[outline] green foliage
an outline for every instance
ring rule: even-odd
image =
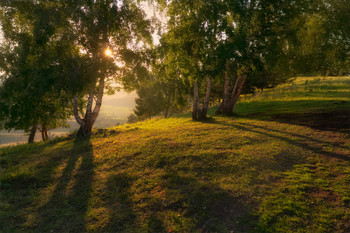
[[[305,46],[312,51],[319,48],[321,44],[315,43],[311,46],[307,45],[313,40],[305,40],[305,44],[298,36],[300,34],[304,36],[307,32],[299,33],[308,23],[301,18],[311,16],[321,3],[317,2],[313,3],[282,1],[195,1],[158,1],[166,12],[169,19],[166,31],[162,36],[160,49],[164,51],[161,56],[156,56],[156,62],[161,63],[164,68],[162,72],[167,79],[183,79],[188,89],[191,82],[198,80],[200,84],[204,77],[209,76],[213,81],[213,92],[216,98],[221,98],[224,80],[225,72],[231,77],[231,91],[234,86],[234,77],[243,73],[248,74],[243,93],[252,93],[258,89],[270,88],[287,81],[293,74],[308,73],[301,65],[303,60],[302,56]],[[318,28],[308,34],[312,37],[314,42],[319,40],[312,35]],[[228,61],[229,69],[224,66]]]
[[[169,3],[166,9],[169,19],[167,33],[163,35],[161,42],[163,47],[164,55],[160,57],[161,61],[165,63],[166,69],[168,69],[167,73],[171,72],[173,76],[176,76],[190,81],[203,79],[207,75],[212,77],[219,73],[225,59],[221,58],[223,52],[220,48],[220,42],[222,39],[222,33],[224,33],[224,23],[220,17],[225,14],[225,5],[220,1],[196,1],[195,3],[191,1],[174,1]]]
[[[295,66],[299,73],[315,75],[342,75],[348,73],[350,69],[349,63],[350,55],[349,51],[350,43],[350,26],[344,21],[349,20],[349,10],[350,10],[348,2],[344,0],[338,1],[316,1],[312,4],[310,4],[307,14],[302,15],[299,19],[295,21],[296,26],[298,25],[295,36],[300,46],[293,51],[295,55]]]
[[[88,112],[91,107],[86,107],[86,95],[91,93],[91,101],[100,94],[101,100],[105,84],[109,93],[113,92],[110,84],[117,81],[132,85],[138,81],[127,78],[141,76],[148,70],[142,65],[140,41],[146,43],[151,41],[150,26],[137,2],[131,1],[124,1],[118,4],[113,0],[92,2],[88,1],[62,2],[32,1],[21,2],[5,1],[1,2],[1,27],[4,35],[4,39],[1,45],[0,54],[5,58],[0,61],[1,78],[0,83],[0,113],[1,119],[0,128],[11,129],[23,129],[27,131],[34,125],[43,124],[50,128],[55,128],[64,124],[65,120],[70,117],[72,110],[71,101],[75,95],[79,98],[80,111],[84,112],[84,107]],[[111,57],[104,55],[107,48],[113,49]],[[116,62],[125,63],[123,68],[117,67]],[[100,82],[100,92],[96,86]],[[134,73],[130,74],[132,69]]]
[[[207,75],[214,79],[214,91],[215,98],[222,97],[221,91],[224,80],[225,62],[230,60],[230,76],[239,73],[246,72],[248,77],[242,93],[252,93],[258,89],[270,88],[288,81],[293,75],[312,74],[340,75],[349,71],[349,27],[340,17],[348,18],[348,4],[344,1],[308,1],[304,2],[278,1],[200,1],[194,3],[190,1],[158,1],[166,12],[169,18],[168,27],[161,40],[162,45],[166,50],[164,58],[160,60],[168,70],[173,70],[172,77],[178,77],[189,81],[200,80]]]
[[[165,118],[171,116],[175,113],[183,111],[187,106],[187,97],[188,95],[186,86],[181,80],[167,76],[167,74],[161,72],[165,70],[158,70],[157,76],[154,80],[150,80],[142,86],[138,88],[137,92],[138,98],[135,99],[136,106],[134,112],[139,118],[143,119],[162,114]],[[152,70],[155,71],[156,67]]]
[[[4,2],[1,6],[1,25],[4,33],[4,37],[1,46],[1,51],[3,58],[0,68],[1,72],[0,101],[0,119],[1,117],[0,127],[8,130],[13,129],[21,129],[28,131],[33,125],[42,124],[49,128],[55,128],[59,126],[64,126],[66,120],[70,115],[69,111],[70,107],[70,94],[67,75],[70,74],[68,77],[76,78],[69,68],[64,68],[64,63],[70,63],[74,59],[79,59],[77,52],[66,40],[62,42],[62,38],[58,37],[54,34],[62,31],[65,26],[65,21],[60,21],[61,13],[55,10],[61,4],[38,3],[38,4],[28,1],[22,5],[12,2]],[[69,54],[64,57],[62,53],[62,50]],[[60,36],[65,37],[65,33],[60,33]]]
[[[91,134],[91,130],[99,114],[101,108],[105,87],[107,86],[108,93],[112,93],[111,84],[116,82],[124,84],[124,89],[128,91],[139,84],[139,80],[148,73],[145,62],[145,58],[144,47],[151,42],[150,29],[150,24],[148,20],[145,20],[145,14],[141,9],[138,1],[116,1],[110,0],[106,1],[82,1],[70,2],[68,8],[67,17],[71,24],[72,34],[76,39],[76,46],[91,59],[91,71],[88,73],[91,77],[91,81],[82,83],[85,88],[83,92],[74,94],[87,98],[87,103],[85,107],[85,112],[82,117],[79,116],[77,106],[74,104],[74,116],[80,126],[77,137],[86,136]],[[96,101],[94,109],[92,109],[94,100]]]

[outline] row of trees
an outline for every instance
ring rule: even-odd
[[[208,108],[209,98],[223,100],[215,113],[229,115],[233,113],[234,106],[240,94],[253,92],[257,89],[269,88],[286,81],[291,77],[298,75],[341,75],[349,73],[350,55],[350,25],[346,23],[349,19],[350,6],[346,0],[330,1],[326,0],[306,1],[270,1],[248,0],[224,1],[219,0],[207,1],[172,1],[158,0],[162,11],[166,12],[169,21],[152,65],[153,75],[148,86],[139,90],[139,98],[136,113],[140,118],[162,113],[166,116],[170,113],[189,104],[187,100],[192,99],[192,111],[194,120],[204,119]],[[152,104],[156,98],[158,105]],[[150,107],[143,108],[148,102]]]
[[[293,75],[339,75],[350,72],[350,25],[345,22],[350,22],[350,7],[346,0],[279,1],[259,0],[211,0],[157,0],[152,2],[165,16],[167,23],[155,23],[146,19],[139,1],[92,0],[72,1],[9,1],[1,1],[0,19],[3,36],[0,51],[0,129],[23,129],[30,133],[29,142],[33,141],[36,130],[42,130],[43,140],[47,139],[47,130],[64,124],[72,114],[80,126],[77,136],[89,135],[100,110],[104,93],[113,91],[111,83],[118,82],[127,90],[137,90],[138,96],[135,112],[142,119],[163,113],[165,117],[182,110],[192,101],[192,118],[199,121],[206,118],[210,99],[222,100],[216,114],[230,115],[240,94],[271,87],[285,81]],[[151,33],[159,24],[160,41],[159,45],[152,45]]]

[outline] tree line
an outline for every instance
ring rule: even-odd
[[[66,125],[72,114],[80,126],[77,137],[89,136],[101,108],[103,95],[115,92],[114,84],[118,83],[127,91],[137,90],[135,114],[142,119],[162,114],[166,117],[184,110],[191,104],[193,120],[205,120],[210,100],[220,100],[216,114],[229,115],[233,114],[235,104],[242,93],[251,93],[259,89],[270,88],[297,75],[342,75],[350,73],[350,13],[350,4],[345,0],[308,0],[302,1],[278,0],[211,0],[156,0],[147,2],[164,15],[165,23],[156,18],[148,19],[140,1],[93,0],[70,1],[17,1],[5,0],[0,2],[0,22],[2,33],[0,51],[0,129],[22,129],[29,133],[28,142],[32,142],[37,131],[41,132],[43,140],[47,140],[47,130]],[[152,44],[152,35],[156,30],[160,38],[159,44]]]

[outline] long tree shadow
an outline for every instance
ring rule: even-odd
[[[330,105],[339,104],[340,108],[338,109],[331,109],[317,110],[310,112],[298,111],[291,113],[276,113],[269,115],[265,115],[265,113],[254,113],[246,115],[240,115],[239,117],[251,119],[256,119],[261,120],[262,116],[264,117],[264,120],[283,123],[305,126],[314,129],[323,131],[327,131],[340,132],[350,133],[350,108],[344,106],[350,105],[345,101],[341,101],[340,103],[336,102],[335,103],[331,102]]]
[[[9,167],[17,165],[24,168],[28,168],[31,172],[20,173],[15,176],[9,176],[6,178],[1,180],[2,185],[0,185],[1,193],[1,199],[6,202],[11,203],[8,207],[8,211],[11,215],[4,217],[3,221],[7,223],[7,224],[1,226],[0,232],[16,232],[20,229],[26,228],[26,232],[38,226],[34,224],[41,220],[37,218],[35,222],[31,220],[31,216],[37,216],[40,204],[40,198],[47,188],[51,186],[55,181],[55,173],[57,172],[57,168],[67,159],[72,152],[71,149],[68,149],[69,142],[60,145],[61,153],[57,153],[57,151],[52,151],[52,154],[48,151],[38,157],[33,158],[30,154],[26,154],[26,152],[31,153],[40,153],[55,142],[50,142],[40,145],[31,145],[19,148],[15,147],[9,149],[2,159],[0,166],[6,169]],[[26,209],[26,214],[22,214],[24,209]],[[17,160],[22,162],[17,164]],[[18,156],[21,156],[24,158],[18,158]],[[24,153],[27,157],[23,157]]]
[[[288,132],[280,130],[269,128],[264,127],[257,125],[247,123],[243,123],[241,122],[238,124],[244,125],[250,127],[256,128],[264,130],[267,130],[271,132],[277,132],[275,133],[285,134],[288,136],[290,136],[298,138],[307,140],[313,142],[323,144],[331,145],[336,147],[345,149],[349,149],[350,148],[345,146],[339,145],[334,145],[334,143],[322,140],[317,139],[312,137],[310,137],[303,135],[295,133]],[[266,121],[270,121],[268,120],[263,120]],[[275,120],[274,122],[276,122]]]
[[[39,222],[37,226],[37,232],[81,232],[85,231],[85,220],[88,204],[88,200],[90,196],[93,176],[93,153],[92,146],[89,139],[82,139],[80,140],[75,140],[71,151],[70,152],[71,154],[68,160],[60,178],[53,192],[49,201],[39,209]]]
[[[163,222],[159,216],[156,211],[146,211],[142,213],[147,215],[146,212],[151,213],[147,218],[145,222],[146,227],[145,225],[142,230],[140,223],[136,220],[141,218],[134,210],[135,206],[133,205],[135,204],[132,199],[133,193],[131,187],[136,180],[141,177],[133,176],[127,173],[122,173],[114,174],[109,176],[107,180],[106,186],[107,188],[103,195],[105,201],[109,221],[103,228],[99,229],[99,232],[147,232],[152,233],[163,232],[167,232],[163,226]]]
[[[274,132],[270,128],[266,128],[264,127],[246,123],[238,122],[230,124],[228,123],[216,121],[215,120],[214,124],[218,124],[230,126],[234,127],[238,129],[251,132],[256,133],[267,136],[268,137],[273,138],[284,141],[290,144],[309,150],[315,153],[317,153],[326,156],[339,159],[346,161],[350,161],[350,157],[345,155],[333,152],[326,151],[321,148],[318,146],[312,146],[307,143],[304,140],[303,142],[297,141],[291,139],[290,136],[297,136],[296,134],[292,135],[288,135],[288,133],[286,132],[282,132],[286,134],[286,136],[282,136],[273,134],[267,132],[271,131]],[[305,136],[300,138],[305,139]],[[279,131],[274,131],[277,132],[281,132]],[[259,129],[261,130],[256,130]]]
[[[350,107],[349,109],[337,110],[321,112],[303,113],[294,113],[282,114],[272,115],[272,119],[279,122],[295,124],[309,127],[317,130],[328,131],[341,132],[350,133]]]
[[[145,177],[123,171],[110,175],[106,181],[106,188],[103,194],[104,206],[108,215],[108,223],[98,232],[148,232],[153,233],[162,232],[250,232],[258,225],[258,219],[253,211],[255,202],[250,197],[244,196],[243,192],[239,193],[224,189],[210,179],[212,172],[218,176],[230,176],[231,171],[220,171],[227,166],[216,163],[217,168],[210,164],[206,164],[207,158],[200,156],[187,156],[171,154],[178,149],[169,145],[153,156],[143,158],[141,163],[134,160],[126,159],[125,163],[133,164],[138,163],[139,168],[155,172],[150,178],[145,171]],[[198,174],[203,170],[207,170],[207,176]],[[153,140],[150,144],[157,144]],[[158,148],[163,146],[157,143]],[[185,166],[189,169],[181,169]],[[184,164],[180,163],[186,160]]]
[[[135,179],[136,178],[126,173],[121,173],[119,174],[114,174],[108,177],[107,182],[107,189],[103,195],[106,201],[109,220],[108,224],[101,229],[100,228],[100,232],[123,232],[126,230],[130,231],[130,229],[137,228],[136,224],[136,216],[133,210],[133,203],[131,199],[131,193],[130,188]],[[137,233],[137,230],[132,231]]]
[[[209,181],[204,181],[196,177],[190,177],[185,174],[181,174],[175,170],[170,168],[166,168],[166,173],[161,177],[161,181],[159,185],[165,187],[164,199],[160,199],[156,204],[151,207],[154,213],[158,212],[158,222],[161,216],[162,212],[168,212],[179,213],[173,217],[173,222],[187,222],[188,225],[178,225],[178,232],[251,232],[257,224],[257,218],[253,213],[254,201],[239,194],[221,188],[216,184]],[[159,229],[156,231],[148,231],[151,232],[171,232],[172,229],[165,229],[160,227],[160,221],[157,228],[149,226],[149,229]],[[155,214],[153,214],[150,219],[154,218]]]
[[[107,208],[110,221],[103,229],[99,229],[99,232],[146,232],[150,233],[181,232],[250,232],[257,225],[258,218],[253,213],[253,201],[229,191],[225,190],[210,182],[202,182],[197,178],[180,175],[177,171],[170,169],[165,169],[168,171],[160,177],[160,182],[154,187],[157,191],[159,187],[164,196],[155,195],[145,203],[136,213],[134,204],[132,200],[133,193],[131,187],[133,183],[137,178],[124,173],[110,176],[107,182],[108,190],[106,191],[107,197]],[[176,229],[172,229],[167,214],[172,213],[171,221],[177,224]],[[142,225],[137,221],[142,219]],[[153,193],[155,190],[149,190]]]

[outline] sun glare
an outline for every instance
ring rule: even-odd
[[[112,51],[110,49],[106,49],[105,51],[105,55],[110,56],[112,55]]]

